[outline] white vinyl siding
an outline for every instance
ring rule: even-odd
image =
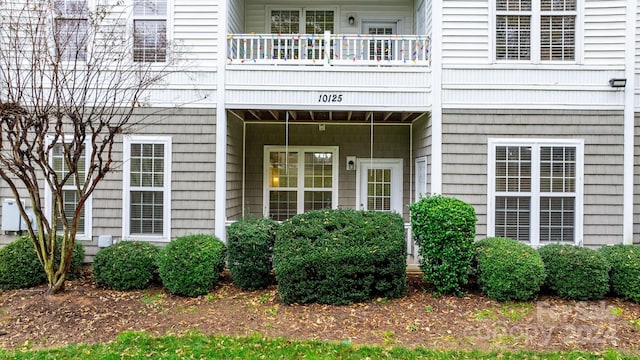
[[[536,246],[551,243],[561,243],[580,244],[582,211],[581,203],[582,195],[583,143],[577,140],[565,141],[520,139],[516,140],[505,140],[489,139],[489,170],[488,181],[489,189],[488,230],[489,236],[509,237]]]
[[[337,207],[338,179],[338,147],[311,147],[307,148],[299,147],[265,146],[264,172],[264,192],[265,215],[275,220],[281,221],[306,211]]]
[[[137,136],[124,138],[124,161],[123,226],[123,238],[154,241],[170,241],[171,177],[171,137]]]

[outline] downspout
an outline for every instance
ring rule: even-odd
[[[216,163],[215,168],[215,218],[214,222],[215,228],[215,235],[224,242],[226,242],[226,208],[227,156],[227,121],[225,103],[225,72],[227,53],[228,11],[228,0],[219,1],[219,11],[218,44],[216,84],[216,96],[217,100],[216,107],[216,152],[215,159]]]
[[[431,131],[432,131],[431,142],[431,147],[432,151],[431,156],[431,194],[442,194],[442,171],[443,167],[442,160],[442,143],[443,139],[442,128],[442,53],[443,49],[442,42],[442,22],[443,0],[433,0],[432,7],[432,15],[431,54],[432,96]]]
[[[637,0],[627,0],[626,26],[625,63],[625,77],[627,81],[625,89],[624,106],[624,160],[623,207],[623,244],[633,244],[633,230],[634,224],[633,219],[634,197],[634,140],[635,128],[634,124],[635,120],[635,91],[636,87],[635,74],[635,56]]]

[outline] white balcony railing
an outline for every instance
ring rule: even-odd
[[[320,35],[312,34],[228,34],[228,62],[232,64],[258,64],[323,65],[400,66],[428,66],[430,59],[430,37],[425,35],[371,35],[365,34],[345,35],[326,33]]]

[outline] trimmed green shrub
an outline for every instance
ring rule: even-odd
[[[475,243],[476,265],[476,273],[478,285],[484,294],[499,301],[526,301],[535,298],[539,292],[545,277],[545,269],[541,258],[538,252],[529,246],[515,240],[506,238],[487,238]]]
[[[578,300],[592,300],[604,298],[609,289],[609,274],[610,264],[600,252],[592,249],[570,245],[550,244],[542,247],[538,250],[544,263],[546,271],[546,285],[560,297]]]
[[[424,274],[423,279],[434,286],[436,294],[445,293],[453,293],[459,296],[465,295],[464,287],[468,284],[469,276],[469,268],[473,257],[476,219],[475,212],[472,206],[456,198],[437,195],[421,199],[410,206],[412,232],[415,240],[419,247],[420,267]]]
[[[274,269],[280,295],[285,303],[305,303],[314,302],[339,305],[369,300],[374,297],[397,298],[405,295],[407,288],[406,263],[406,247],[403,222],[401,215],[381,212],[346,210],[318,210],[297,215],[282,224],[278,231],[274,248]]]
[[[249,219],[235,222],[228,228],[227,237],[228,267],[234,284],[244,290],[254,290],[267,287],[271,282],[272,258],[274,244],[278,225],[273,219]]]
[[[620,245],[604,246],[599,250],[609,262],[611,266],[610,274],[610,283],[612,292],[617,296],[636,302],[640,302],[640,247],[633,245]]]
[[[96,255],[92,266],[93,270],[93,275],[96,283],[117,290],[122,290],[143,289],[149,286],[153,281],[157,273],[156,260],[159,252],[159,248],[147,242],[139,241],[123,241],[99,250]]]
[[[195,234],[180,237],[172,241],[160,250],[157,262],[159,275],[163,284],[171,293],[176,295],[193,297],[205,294],[219,282],[220,274],[224,268],[226,248],[223,242],[213,235],[201,234]]]
[[[47,282],[46,274],[38,257],[33,243],[29,235],[25,235],[18,238],[0,249],[0,289],[14,289],[25,288],[43,284]],[[73,250],[70,270],[68,274],[68,279],[77,276],[84,259],[85,252],[82,244],[76,241]],[[60,260],[60,244],[61,238],[59,237],[57,242],[56,261],[56,267]]]

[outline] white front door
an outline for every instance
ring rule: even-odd
[[[391,211],[403,214],[402,201],[403,188],[402,181],[403,159],[366,159],[364,158],[357,161],[357,183],[356,196],[357,208],[363,210],[386,211]]]
[[[372,35],[373,37],[369,43],[370,57],[373,57],[368,60],[388,60],[393,58],[393,47],[390,41],[382,39],[376,39],[376,35],[379,35],[383,37],[397,33],[397,22],[375,21],[363,21],[363,30],[364,34]]]

